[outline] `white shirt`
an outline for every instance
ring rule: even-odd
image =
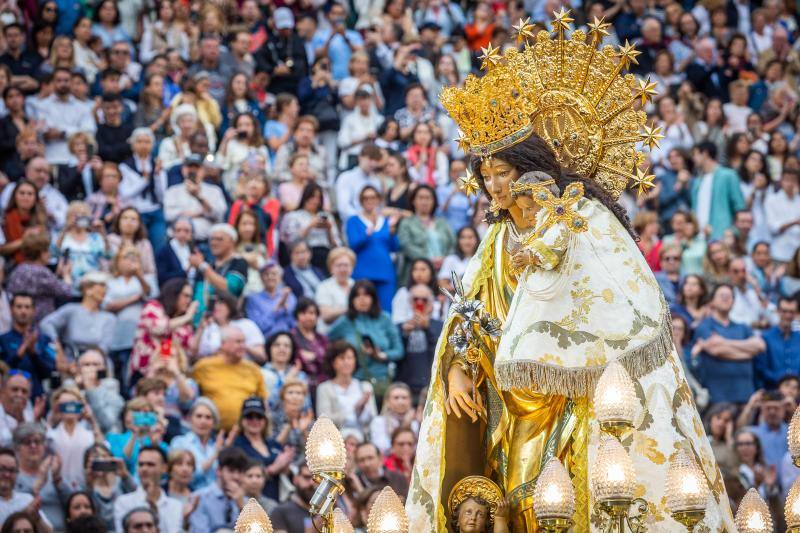
[[[795,194],[793,198],[789,198],[785,192],[781,190],[776,193],[768,196],[765,200],[765,212],[767,225],[773,236],[771,251],[772,258],[777,261],[786,262],[791,261],[795,252],[800,245],[800,225],[795,224],[782,233],[778,233],[782,225],[800,218],[800,194]]]
[[[340,150],[339,164],[340,168],[346,168],[348,156],[357,156],[360,152],[362,147],[362,143],[351,146],[353,142],[365,139],[368,135],[377,134],[378,127],[383,123],[383,116],[376,111],[373,105],[368,114],[364,115],[357,109],[347,114],[342,121],[337,140]]]
[[[40,111],[46,126],[64,132],[64,138],[48,141],[45,147],[45,158],[52,164],[68,163],[70,155],[68,147],[68,141],[71,135],[78,132],[83,132],[94,134],[96,130],[96,124],[94,118],[85,105],[70,95],[64,100],[59,99],[54,93],[42,102]]]
[[[314,299],[319,306],[326,306],[336,308],[347,308],[350,289],[354,283],[353,279],[348,279],[347,287],[343,288],[332,276],[320,283],[317,287]],[[330,327],[324,320],[319,320],[317,330],[320,334],[326,334]]]
[[[120,198],[129,200],[139,213],[151,213],[161,208],[161,201],[167,188],[167,179],[166,172],[162,171],[152,176],[154,180],[155,200],[145,193],[150,180],[143,177],[139,172],[153,173],[150,159],[140,160],[134,156],[136,168],[132,168],[123,162],[119,167],[122,177],[119,187]]]
[[[216,322],[212,322],[204,329],[199,342],[198,349],[198,355],[201,357],[209,356],[217,353],[221,345],[221,329]],[[259,327],[251,320],[246,317],[241,319],[233,320],[230,324],[240,329],[245,337],[245,346],[263,346],[265,343],[265,339]]]
[[[191,250],[188,244],[181,244],[177,239],[173,238],[174,239],[170,239],[169,244],[178,260],[183,270],[188,273],[190,266],[189,262],[189,258],[191,254]]]
[[[200,194],[207,202],[211,208],[211,213],[207,212],[202,216],[191,217],[195,238],[200,241],[207,240],[209,236],[208,232],[213,224],[222,221],[227,208],[225,199],[219,187],[201,182],[200,187]],[[185,212],[190,211],[198,212],[202,210],[202,205],[198,199],[186,190],[185,182],[168,188],[164,196],[164,214],[167,221],[171,223]]]
[[[346,221],[351,217],[359,214],[361,210],[359,199],[360,193],[365,186],[370,185],[382,192],[381,182],[376,178],[368,175],[358,166],[350,170],[342,173],[338,176],[335,187],[337,201],[336,205],[340,215],[341,220]]]
[[[728,119],[729,129],[730,133],[745,132],[747,131],[747,117],[754,112],[749,106],[740,106],[733,103],[727,103],[723,105],[724,115]]]
[[[3,524],[9,516],[16,512],[24,510],[31,502],[35,498],[30,494],[16,491],[12,491],[11,499],[5,500],[0,497],[0,524]],[[53,527],[47,519],[42,510],[38,511],[40,516],[48,526]]]
[[[701,231],[708,225],[710,214],[712,199],[713,177],[714,173],[713,172],[701,175],[701,181],[698,192],[697,207],[697,214],[699,229]]]
[[[52,230],[59,230],[65,225],[68,203],[66,199],[60,191],[48,183],[39,192],[39,198],[44,200],[47,215],[51,220],[54,225]],[[6,186],[0,195],[0,206],[4,211],[7,207],[15,188],[14,186]]]
[[[72,434],[66,433],[63,422],[47,431],[47,438],[51,440],[62,460],[62,478],[65,483],[74,490],[78,490],[84,485],[85,477],[83,462],[85,451],[95,443],[94,433],[81,422],[77,423]]]
[[[156,505],[159,522],[159,529],[160,533],[179,533],[183,531],[183,506],[179,500],[168,496],[162,490]],[[118,496],[114,504],[114,518],[115,530],[119,532],[123,532],[122,523],[123,518],[132,510],[139,507],[149,507],[146,492],[140,487],[134,492]]]
[[[734,286],[734,302],[730,312],[730,320],[734,322],[751,326],[760,319],[760,312],[762,309],[761,302],[756,292],[749,284],[744,290]]]
[[[19,423],[16,418],[6,413],[1,402],[0,405],[0,446],[12,446],[13,431],[15,430]],[[23,422],[30,422],[34,421],[33,410],[29,401],[23,411]]]

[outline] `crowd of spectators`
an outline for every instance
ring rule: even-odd
[[[787,453],[787,425],[800,399],[800,113],[798,109],[800,38],[795,2],[776,0],[511,0],[458,2],[449,0],[77,0],[0,0],[0,527],[3,532],[209,532],[231,529],[244,502],[254,496],[268,511],[278,533],[306,533],[311,526],[306,509],[315,486],[303,454],[314,419],[325,414],[341,429],[349,453],[342,505],[359,530],[380,487],[388,485],[405,498],[433,355],[449,305],[439,289],[450,288],[451,271],[461,275],[487,229],[485,198],[468,198],[457,185],[466,167],[455,125],[438,103],[438,91],[478,71],[480,48],[517,46],[511,25],[528,16],[542,30],[555,9],[573,8],[576,30],[600,16],[612,23],[601,45],[635,42],[641,53],[631,66],[635,75],[656,81],[660,94],[645,110],[666,136],[649,156],[657,186],[641,198],[628,191],[620,198],[640,236],[639,245],[672,307],[674,337],[734,505],[751,486],[760,491],[780,519],[783,499],[799,471]]]

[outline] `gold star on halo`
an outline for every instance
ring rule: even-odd
[[[641,99],[642,106],[645,106],[651,99],[659,93],[655,90],[657,85],[655,82],[651,82],[649,76],[646,80],[640,79],[638,81],[638,86],[635,90],[637,94],[636,93],[636,97]]]
[[[512,26],[516,33],[516,39],[517,43],[527,42],[529,40],[533,40],[535,36],[534,36],[533,32],[534,26],[531,22],[530,16],[524,20],[521,17],[517,25]]]
[[[638,189],[637,194],[641,196],[656,185],[654,183],[655,175],[646,173],[650,170],[649,169],[643,170],[637,167],[636,174],[630,178],[633,183],[634,187]]]
[[[479,58],[482,61],[481,66],[481,70],[487,70],[491,67],[496,66],[500,62],[502,58],[500,54],[500,48],[494,47],[490,42],[487,48],[481,48],[482,54]]]
[[[459,177],[460,187],[461,191],[469,197],[476,196],[480,194],[480,187],[479,183],[477,179],[470,169],[467,169],[466,175]]]
[[[638,65],[638,60],[635,58],[642,53],[636,49],[634,44],[630,44],[626,38],[625,44],[620,46],[618,53],[620,60],[621,68],[628,68],[631,63]]]
[[[609,31],[607,30],[612,24],[605,22],[605,17],[598,18],[594,16],[594,22],[587,24],[589,30],[589,34],[595,37],[599,40],[604,37],[609,35]]]
[[[553,31],[560,32],[564,32],[569,30],[569,24],[575,20],[570,17],[571,11],[565,9],[563,6],[559,12],[553,12],[553,16],[555,17],[552,22]]]
[[[644,131],[642,135],[642,140],[649,148],[651,151],[655,148],[660,148],[659,141],[665,137],[662,133],[662,127],[657,125],[653,124],[644,126]]]
[[[459,150],[460,150],[464,153],[467,153],[469,149],[469,141],[467,137],[463,135],[459,135],[459,137],[458,138],[453,140],[457,143]]]

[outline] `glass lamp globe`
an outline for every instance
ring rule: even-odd
[[[790,489],[786,501],[784,511],[787,528],[800,528],[800,478],[797,478]]]
[[[751,488],[746,494],[742,500],[735,517],[735,525],[739,533],[773,533],[773,524],[769,509],[767,505],[756,490]]]
[[[255,498],[251,498],[240,512],[235,525],[234,533],[273,533],[273,527],[267,514]]]
[[[598,501],[621,500],[633,500],[635,490],[635,471],[632,461],[624,448],[616,438],[603,434],[597,458],[596,466],[592,473],[592,486],[595,497]]]
[[[407,514],[402,503],[396,494],[391,488],[387,486],[383,489],[374,502],[369,514],[367,524],[367,533],[408,533],[409,527]]]
[[[607,366],[597,383],[594,395],[594,405],[597,418],[604,431],[615,434],[621,433],[624,429],[632,427],[638,403],[633,382],[624,367],[618,362],[614,361]]]
[[[789,450],[796,466],[800,463],[800,409],[796,409],[791,420],[788,431],[788,440]]]
[[[671,461],[666,478],[666,492],[667,506],[671,512],[675,512],[704,509],[706,507],[709,491],[706,481],[705,476],[695,461],[685,449],[681,449]]]
[[[338,508],[334,510],[333,517],[333,528],[332,533],[354,533],[354,528],[351,523],[347,517],[342,511],[342,510]]]
[[[344,470],[346,462],[346,452],[342,436],[330,418],[322,416],[313,425],[308,437],[306,447],[306,455],[309,468],[314,475],[323,472],[340,472]]]
[[[559,518],[570,519],[575,511],[575,492],[569,474],[558,458],[552,457],[542,471],[536,483],[533,496],[533,503],[535,515],[538,520],[552,518]]]

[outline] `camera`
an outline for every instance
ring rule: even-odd
[[[187,174],[188,179],[195,182],[197,181],[198,175],[196,171],[188,171]]]

